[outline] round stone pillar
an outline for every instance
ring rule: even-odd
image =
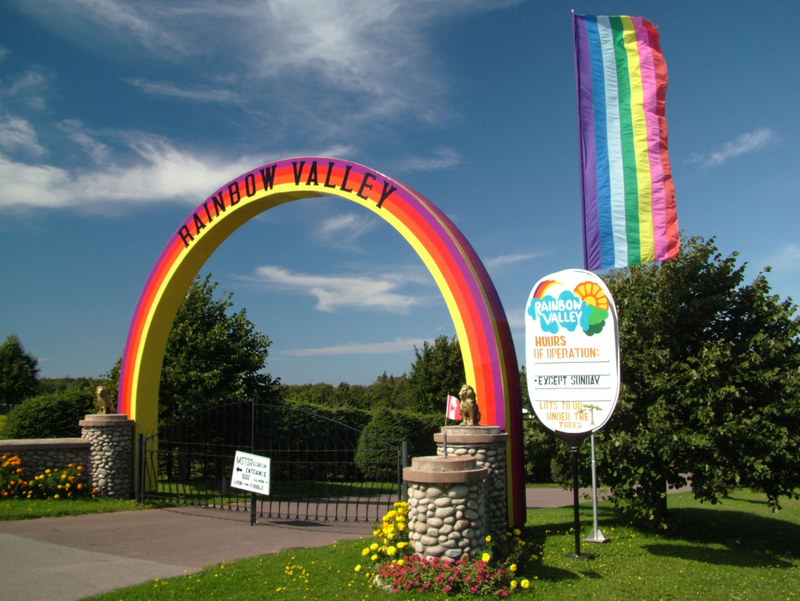
[[[438,456],[444,456],[444,439],[446,434],[447,446],[447,458],[473,457],[479,467],[485,468],[489,471],[486,483],[486,533],[495,536],[508,532],[508,511],[506,453],[506,445],[508,434],[503,433],[500,426],[447,426],[442,428],[441,433],[434,435]]]
[[[412,459],[412,466],[404,469],[404,478],[408,484],[409,500],[409,539],[412,547],[417,555],[424,558],[436,557],[449,562],[456,561],[466,553],[471,557],[485,546],[485,502],[484,483],[489,470],[477,466],[474,458],[468,457],[459,458],[417,457]]]
[[[122,498],[129,498],[132,492],[133,480],[132,476],[133,456],[133,430],[136,423],[125,415],[113,414],[90,414],[78,423],[82,428],[81,437],[90,442],[91,473],[92,485],[99,495]]]

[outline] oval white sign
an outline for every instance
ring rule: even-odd
[[[592,272],[574,269],[557,272],[539,280],[533,288],[527,303],[525,317],[526,333],[527,383],[533,409],[544,425],[555,432],[578,435],[600,429],[610,418],[618,399],[620,383],[619,364],[619,333],[617,313],[613,300],[604,282]]]

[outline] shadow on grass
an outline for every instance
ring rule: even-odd
[[[740,567],[764,567],[793,568],[794,564],[774,556],[745,549],[722,549],[703,546],[689,546],[685,545],[660,543],[660,544],[643,545],[642,548],[656,556],[676,558],[710,564]]]
[[[790,561],[800,559],[800,526],[791,522],[776,518],[760,516],[741,511],[699,508],[680,508],[670,511],[670,527],[666,534],[667,538],[674,538],[704,544],[718,544],[737,551],[745,551],[766,557],[780,557]]]

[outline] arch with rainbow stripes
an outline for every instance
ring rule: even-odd
[[[159,385],[162,362],[170,329],[183,297],[204,263],[226,238],[254,216],[281,204],[308,197],[338,196],[361,205],[390,223],[412,246],[432,274],[450,311],[463,355],[467,382],[475,389],[484,424],[502,426],[508,434],[507,465],[510,526],[525,523],[525,502],[521,402],[517,362],[509,325],[496,290],[475,251],[454,224],[427,199],[410,188],[370,168],[345,160],[317,157],[303,157],[277,161],[249,171],[219,189],[192,212],[168,241],[147,279],[135,309],[125,345],[120,374],[118,411],[136,421],[137,432],[151,431],[157,427]]]

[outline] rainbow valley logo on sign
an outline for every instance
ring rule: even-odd
[[[562,290],[557,298],[546,293],[552,288],[561,288],[562,284],[554,280],[545,280],[536,287],[527,310],[529,315],[538,322],[543,332],[557,334],[561,327],[573,333],[578,326],[586,335],[591,336],[601,332],[609,315],[607,297],[599,285],[592,281],[581,282],[574,290]]]

